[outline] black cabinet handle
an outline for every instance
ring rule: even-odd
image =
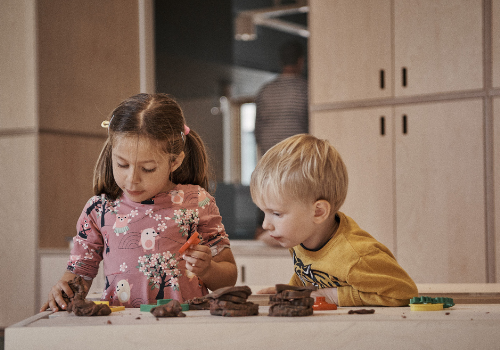
[[[407,87],[407,69],[408,68],[404,67],[402,69],[402,85],[403,87]]]
[[[380,70],[380,89],[385,89],[385,72],[382,68],[382,70]]]
[[[407,115],[403,115],[402,120],[402,127],[403,131],[402,129],[403,134],[407,134],[408,130],[408,126]]]
[[[385,117],[383,116],[381,116],[380,121],[380,131],[382,136],[386,135],[385,134]]]
[[[242,265],[241,268],[241,282],[244,283],[246,282],[245,269],[245,265]]]

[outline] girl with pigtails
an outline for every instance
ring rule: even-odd
[[[70,298],[74,295],[68,283],[80,275],[89,289],[102,259],[106,284],[101,298],[113,306],[138,307],[142,304],[152,304],[161,299],[175,299],[181,302],[205,295],[208,291],[235,284],[237,272],[229,241],[214,199],[209,192],[209,180],[208,159],[203,142],[197,133],[187,126],[180,106],[167,94],[143,94],[130,97],[122,102],[111,114],[109,121],[102,122],[102,126],[108,128],[108,137],[98,158],[94,173],[94,196],[87,202],[77,223],[77,232],[66,271],[50,292],[47,301],[40,309],[65,310],[67,305],[63,298],[63,291]],[[180,249],[195,234],[200,244],[190,244],[186,250]]]

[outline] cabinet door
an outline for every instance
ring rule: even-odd
[[[500,0],[492,0],[492,30],[491,34],[492,42],[492,53],[493,67],[492,71],[493,79],[493,87],[500,88]]]
[[[494,110],[494,147],[493,151],[494,153],[493,157],[494,175],[494,192],[495,202],[494,206],[495,210],[495,229],[496,251],[496,283],[500,282],[500,215],[498,214],[500,211],[500,97],[494,98],[493,112]]]
[[[395,107],[396,163],[396,177],[397,257],[399,262],[418,283],[460,283],[471,282],[482,283],[486,281],[484,171],[483,117],[482,100],[469,100],[457,102],[448,102]]]
[[[349,178],[349,188],[345,203],[340,210],[355,220],[361,228],[367,231],[393,251],[394,247],[393,184],[393,141],[392,108],[373,108],[342,111],[314,112],[311,121],[312,133],[319,138],[326,139],[338,150],[346,165]]]
[[[342,101],[387,97],[391,95],[391,88],[389,84],[392,80],[391,57],[391,0],[372,1],[358,0],[310,0],[309,28],[311,34],[309,40],[309,51],[311,100],[311,104],[321,104]],[[381,71],[384,72],[383,87],[381,87]]]
[[[395,96],[403,96],[475,89],[480,89],[483,85],[483,36],[482,1],[474,0],[394,0],[395,36]],[[406,68],[406,78],[403,78],[403,68]],[[402,81],[406,80],[406,87]]]
[[[236,285],[246,285],[257,288],[266,287],[271,287],[277,284],[288,284],[294,273],[293,257],[260,257],[236,256],[235,259],[238,269],[238,277]]]

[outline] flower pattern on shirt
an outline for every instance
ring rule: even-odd
[[[229,240],[213,197],[207,192],[203,207],[199,206],[200,187],[192,185],[176,185],[175,189],[168,193],[161,193],[150,200],[139,203],[132,202],[124,195],[115,200],[111,200],[104,195],[92,197],[85,206],[77,224],[77,234],[73,239],[74,245],[67,269],[90,280],[96,276],[100,261],[104,260],[105,287],[102,296],[103,300],[108,300],[112,304],[127,305],[127,307],[138,307],[142,304],[153,303],[159,299],[171,298],[183,301],[204,295],[209,292],[203,282],[196,276],[189,278],[183,258],[176,253],[191,235],[197,232],[202,240],[201,244],[209,246],[213,257],[229,246]],[[119,216],[123,220],[116,224]]]

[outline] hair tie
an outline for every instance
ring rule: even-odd
[[[186,125],[184,123],[184,131],[181,131],[181,136],[184,143],[186,142],[186,140],[185,136],[189,134],[190,130],[190,128]]]
[[[101,123],[101,127],[106,128],[108,129],[108,133],[109,133],[109,127],[112,120],[114,116],[113,114],[109,121],[106,120]]]

